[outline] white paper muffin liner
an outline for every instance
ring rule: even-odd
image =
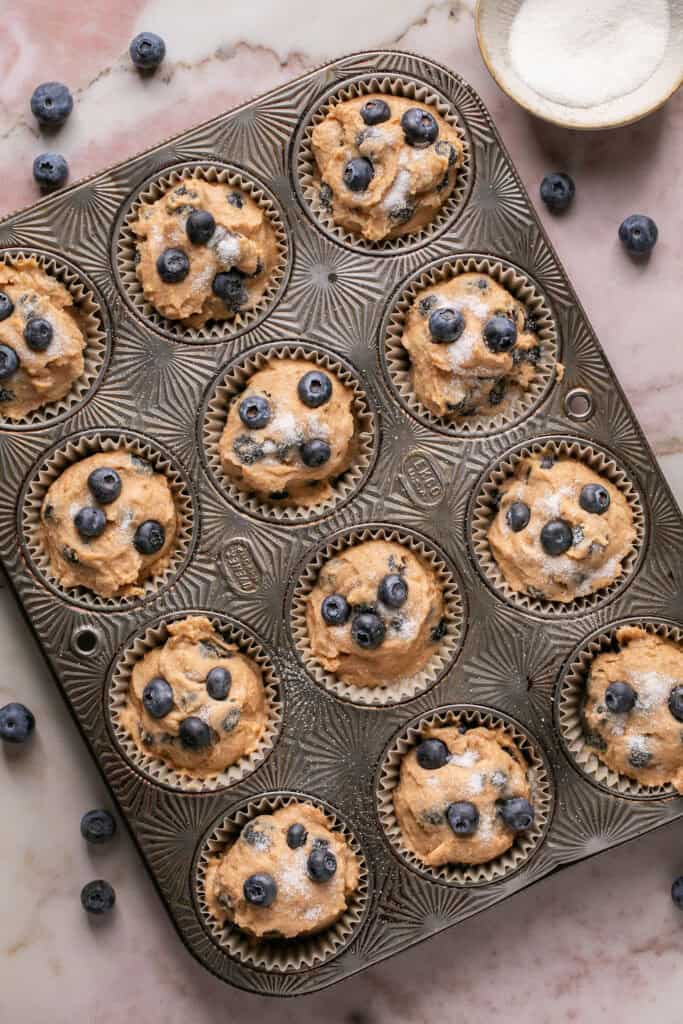
[[[292,600],[290,621],[293,641],[305,668],[315,681],[336,696],[357,704],[373,706],[385,706],[404,702],[424,692],[436,682],[451,665],[459,651],[464,631],[464,611],[463,602],[455,574],[444,556],[425,538],[402,529],[389,526],[362,526],[348,530],[334,538],[316,551],[304,568],[295,587]],[[307,598],[314,588],[323,565],[343,550],[371,540],[381,540],[401,544],[425,562],[433,571],[442,589],[444,635],[434,646],[433,652],[426,666],[416,674],[382,686],[366,687],[345,683],[329,672],[317,661],[311,649],[306,620]]]
[[[576,768],[593,784],[620,796],[640,798],[655,798],[679,796],[672,784],[647,786],[634,779],[616,772],[599,759],[594,746],[588,742],[583,716],[586,686],[593,661],[598,655],[614,649],[613,644],[617,631],[625,627],[639,627],[648,633],[683,645],[683,628],[670,624],[637,619],[630,619],[613,623],[609,628],[589,640],[580,648],[562,674],[557,687],[555,705],[556,722],[565,751]]]
[[[131,641],[114,666],[109,683],[107,708],[110,726],[120,749],[130,764],[155,783],[187,792],[199,792],[219,790],[233,785],[255,771],[266,759],[278,739],[282,721],[282,701],[280,687],[271,661],[261,644],[250,632],[223,616],[210,611],[190,610],[178,613],[152,625]],[[186,618],[208,617],[216,631],[226,642],[236,644],[240,652],[251,659],[261,670],[267,709],[264,731],[254,751],[215,775],[202,777],[185,769],[174,769],[169,762],[154,756],[138,746],[121,721],[121,712],[127,703],[133,669],[149,651],[162,646],[169,638],[168,625]]]
[[[440,260],[412,276],[402,288],[390,311],[383,330],[384,340],[382,363],[392,389],[401,404],[426,426],[458,436],[490,433],[506,429],[528,415],[544,400],[555,382],[559,344],[555,320],[547,299],[533,280],[514,265],[492,256],[483,257],[463,255]],[[414,391],[411,379],[411,358],[402,343],[408,313],[421,291],[448,281],[459,275],[472,272],[490,276],[526,307],[529,315],[536,323],[541,355],[530,387],[508,406],[496,414],[476,414],[456,420],[435,415],[420,400]]]
[[[282,792],[267,794],[244,803],[230,811],[217,826],[213,828],[200,845],[195,865],[195,896],[201,920],[215,943],[230,956],[251,967],[280,972],[293,972],[307,970],[328,961],[337,955],[347,946],[364,917],[368,895],[368,869],[362,849],[350,829],[335,810],[320,800],[301,793]],[[294,803],[308,803],[320,809],[327,817],[331,830],[341,833],[359,861],[359,883],[354,893],[350,896],[347,909],[335,923],[323,931],[298,939],[260,940],[248,935],[230,923],[224,924],[212,915],[205,899],[205,882],[207,865],[214,856],[232,845],[246,823],[259,815],[268,814]]]
[[[19,513],[22,544],[26,558],[35,574],[61,597],[78,604],[105,611],[123,608],[142,602],[174,579],[182,570],[189,559],[194,542],[195,520],[192,497],[186,479],[170,456],[149,439],[128,432],[118,431],[96,430],[69,438],[42,458],[28,476],[20,503]],[[143,590],[143,595],[103,597],[86,587],[65,588],[52,573],[47,552],[42,543],[40,514],[44,498],[50,486],[68,466],[97,453],[114,451],[122,448],[149,463],[155,471],[166,476],[175,503],[178,521],[175,543],[168,565],[161,573],[150,577],[140,585]]]
[[[186,342],[204,342],[225,341],[253,326],[266,315],[280,296],[284,286],[290,258],[290,248],[283,218],[275,200],[264,187],[235,168],[213,163],[187,164],[167,170],[164,174],[148,181],[132,201],[121,222],[115,246],[116,266],[120,285],[129,302],[138,314],[155,328],[174,340]],[[278,259],[261,300],[253,306],[223,320],[208,321],[201,328],[190,328],[160,314],[145,297],[136,270],[138,240],[131,227],[144,204],[151,204],[182,182],[195,177],[213,183],[220,183],[248,194],[262,209],[275,233],[278,255]]]
[[[22,417],[14,418],[0,415],[0,422],[5,430],[33,429],[50,423],[59,418],[63,418],[82,404],[98,381],[109,356],[109,340],[102,308],[93,288],[77,270],[58,257],[41,251],[21,248],[2,251],[0,262],[12,266],[23,260],[33,260],[45,273],[59,281],[69,292],[73,300],[71,310],[82,333],[85,343],[83,351],[84,367],[82,374],[73,382],[69,391],[63,398],[45,404]]]
[[[393,74],[357,78],[327,94],[306,117],[296,143],[294,159],[295,169],[295,183],[300,200],[311,216],[333,237],[347,245],[371,253],[396,252],[425,243],[445,226],[463,207],[473,179],[472,152],[462,119],[448,100],[434,88],[423,83]],[[319,197],[320,178],[312,147],[312,132],[316,125],[323,121],[330,109],[339,103],[373,93],[409,98],[432,108],[456,131],[462,147],[462,162],[457,171],[455,187],[429,223],[418,231],[385,240],[371,241],[348,231],[334,222],[332,214],[321,205]]]
[[[318,348],[309,347],[306,343],[272,344],[252,351],[228,365],[211,387],[201,435],[206,465],[220,491],[247,513],[261,518],[289,522],[303,522],[320,517],[348,501],[363,484],[374,462],[376,443],[375,418],[366,395],[355,372],[338,358]],[[330,482],[333,493],[327,500],[308,506],[287,506],[269,503],[257,494],[242,489],[239,484],[225,473],[220,459],[219,446],[231,403],[246,387],[250,378],[274,359],[300,359],[309,361],[328,371],[353,392],[352,412],[356,424],[355,453],[351,466],[342,474]]]
[[[557,438],[531,441],[505,454],[488,473],[483,483],[479,485],[472,504],[470,540],[478,568],[489,585],[510,603],[525,611],[551,615],[563,615],[588,612],[623,589],[630,580],[640,560],[644,546],[645,530],[644,507],[635,485],[624,468],[617,463],[611,453],[582,440]],[[636,536],[633,546],[622,561],[622,573],[609,585],[588,596],[577,597],[571,602],[551,601],[516,592],[508,585],[493,555],[488,540],[488,532],[497,511],[497,498],[501,485],[513,476],[521,459],[545,452],[559,458],[568,457],[583,462],[596,473],[604,477],[625,496],[631,510]]]
[[[496,710],[479,707],[454,705],[440,708],[414,721],[397,736],[387,751],[378,776],[377,803],[380,822],[387,838],[402,861],[422,875],[434,881],[459,886],[487,884],[502,879],[523,867],[535,853],[544,839],[552,817],[554,805],[554,791],[549,767],[539,744],[517,723]],[[405,846],[400,826],[394,808],[394,790],[399,785],[402,759],[408,751],[420,743],[430,729],[461,725],[470,727],[502,728],[512,743],[520,749],[528,765],[528,776],[535,815],[532,829],[516,835],[510,849],[493,860],[478,865],[450,864],[435,867],[429,866]]]

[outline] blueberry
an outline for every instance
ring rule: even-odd
[[[671,889],[671,897],[676,906],[680,909],[683,909],[683,876],[680,876],[674,880]]]
[[[391,112],[389,106],[383,99],[373,99],[367,101],[360,110],[360,115],[364,123],[369,126],[376,125],[385,122],[391,118]]]
[[[99,879],[88,883],[81,889],[81,902],[83,909],[92,914],[101,915],[106,913],[112,910],[115,904],[115,892],[111,885],[105,880]]]
[[[173,691],[167,680],[161,677],[155,677],[146,684],[143,690],[142,699],[143,705],[148,714],[155,718],[161,718],[167,715],[171,711],[174,702]]]
[[[575,195],[575,185],[571,177],[565,173],[548,173],[542,180],[540,187],[540,196],[545,205],[553,212],[559,212],[568,208]]]
[[[494,353],[508,352],[514,346],[517,339],[517,330],[515,324],[508,317],[502,316],[494,316],[485,324],[483,335],[486,346]]]
[[[227,197],[228,203],[238,209],[242,209],[244,205],[244,201],[242,197],[239,192],[231,191]]]
[[[255,395],[244,398],[239,405],[239,416],[244,425],[250,429],[262,429],[267,425],[271,418],[271,407],[267,400],[261,396]]]
[[[449,752],[445,743],[438,739],[428,739],[421,742],[416,749],[416,756],[418,764],[422,769],[429,770],[436,770],[442,767],[447,763]]]
[[[48,82],[40,85],[33,92],[30,103],[32,113],[42,126],[56,127],[64,123],[69,116],[73,108],[73,98],[68,88],[63,84],[56,82]]]
[[[637,695],[635,691],[628,683],[619,681],[610,683],[605,690],[604,698],[605,704],[608,710],[613,713],[626,713],[632,710],[635,705],[637,699]]]
[[[457,152],[454,146],[450,143],[444,140],[441,140],[435,144],[435,149],[436,153],[441,156],[447,156],[448,160],[448,168],[452,167],[456,162],[457,158]],[[446,174],[446,182],[448,176]]]
[[[139,69],[143,71],[151,71],[156,69],[162,62],[165,56],[166,49],[164,41],[159,35],[151,32],[142,32],[135,36],[129,45],[129,53],[132,63]]]
[[[399,608],[404,604],[408,596],[408,586],[404,578],[397,574],[387,574],[381,581],[378,590],[378,597],[380,601],[389,607],[394,608]]]
[[[362,192],[366,190],[374,176],[374,169],[372,163],[367,158],[359,157],[350,160],[346,165],[343,172],[343,182],[350,191],[355,192]]]
[[[526,504],[520,501],[515,501],[509,507],[506,514],[506,521],[510,529],[514,532],[519,532],[525,529],[530,520],[530,509]]]
[[[256,906],[268,907],[273,903],[277,895],[277,886],[275,881],[272,876],[266,873],[258,873],[250,876],[246,879],[243,885],[243,893],[246,901]]]
[[[319,882],[327,882],[333,877],[337,869],[337,862],[335,854],[328,848],[323,845],[313,849],[309,855],[307,862],[307,868],[308,874],[312,881]]]
[[[553,468],[555,464],[555,457],[551,454],[543,454],[540,459],[540,467],[547,470]]]
[[[176,248],[169,248],[160,254],[156,262],[157,272],[164,283],[171,284],[179,283],[186,278],[190,268],[189,258],[183,250]]]
[[[306,830],[302,824],[298,823],[293,823],[288,829],[286,838],[287,844],[290,849],[296,849],[301,847],[306,843],[308,835]]]
[[[668,705],[670,711],[673,717],[679,721],[683,721],[683,686],[678,685],[673,688],[672,689],[669,696]]]
[[[24,743],[32,733],[35,727],[35,719],[33,714],[24,704],[13,702],[0,708],[0,740],[11,743]]]
[[[633,747],[630,751],[628,759],[631,766],[638,769],[647,768],[652,760],[652,755],[650,752],[639,747]]]
[[[88,477],[87,482],[88,488],[95,499],[101,504],[110,504],[118,498],[121,492],[122,486],[122,482],[118,473],[113,469],[106,467],[101,467],[92,471]]]
[[[459,801],[449,805],[446,812],[448,823],[455,834],[459,836],[465,836],[473,834],[477,829],[479,822],[479,812],[477,808],[473,803],[466,801]]]
[[[405,111],[401,118],[401,124],[407,144],[416,147],[427,147],[436,141],[439,131],[437,122],[431,113],[421,108],[413,107]]]
[[[429,329],[432,340],[438,343],[450,343],[456,341],[464,331],[465,325],[464,317],[459,310],[449,307],[443,307],[434,311],[429,318]]]
[[[95,844],[105,843],[113,837],[116,831],[116,822],[113,816],[105,809],[95,809],[85,813],[81,818],[80,827],[81,835],[88,843]]]
[[[332,395],[332,381],[328,375],[320,371],[308,371],[299,381],[297,388],[298,397],[303,404],[310,408],[316,408],[326,403]]]
[[[332,594],[325,597],[321,605],[321,614],[323,619],[327,625],[337,626],[345,624],[349,618],[350,610],[350,606],[344,597],[339,594]]]
[[[106,526],[106,518],[101,509],[90,507],[84,507],[79,510],[74,517],[74,524],[79,535],[84,539],[91,539],[99,537],[103,533]]]
[[[7,293],[0,291],[0,321],[3,321],[13,314],[14,308],[14,304],[10,297]]]
[[[370,650],[376,649],[384,641],[386,629],[382,620],[375,612],[362,612],[353,619],[352,626],[352,638],[359,647]]]
[[[188,215],[185,226],[186,233],[190,242],[196,245],[205,245],[211,238],[215,230],[215,220],[213,216],[210,212],[200,209],[195,209]]]
[[[9,378],[16,372],[19,367],[19,359],[15,351],[7,345],[0,344],[0,380],[4,380]]]
[[[544,550],[548,555],[557,556],[561,555],[565,552],[572,546],[573,538],[573,533],[570,524],[561,519],[555,519],[547,522],[543,527],[541,531],[540,538],[541,544]]]
[[[133,539],[133,543],[137,551],[144,555],[151,555],[156,553],[163,547],[165,540],[165,529],[157,520],[145,520],[137,529]]]
[[[320,439],[312,439],[303,443],[300,450],[303,463],[309,468],[316,468],[322,465],[328,461],[331,455],[331,449],[328,443]]]
[[[603,485],[591,483],[584,486],[580,492],[579,503],[582,509],[587,512],[599,515],[604,514],[610,506],[610,496],[608,491]]]
[[[181,722],[179,730],[179,735],[182,746],[187,749],[194,750],[199,750],[211,744],[211,731],[208,725],[201,718],[194,716],[189,716]]]
[[[45,351],[49,346],[53,339],[54,333],[52,325],[48,320],[41,317],[32,317],[27,320],[25,325],[23,334],[25,342],[29,348],[35,351]]]
[[[229,271],[218,273],[214,278],[212,285],[212,292],[223,301],[230,311],[235,312],[248,301],[248,293],[244,284],[244,274],[235,268]]]
[[[60,187],[65,184],[69,174],[68,164],[64,156],[58,153],[46,152],[35,157],[32,168],[34,180],[42,190],[49,191]]]
[[[632,255],[645,255],[652,250],[658,239],[658,227],[650,217],[638,214],[634,214],[626,218],[619,227],[619,238]]]
[[[501,801],[498,805],[498,810],[503,821],[508,827],[514,831],[523,831],[527,830],[532,826],[535,816],[534,810],[531,804],[524,798],[516,797]]]
[[[215,700],[223,700],[227,698],[231,687],[232,679],[231,674],[228,670],[221,666],[216,666],[209,671],[206,678],[206,686],[208,695]]]

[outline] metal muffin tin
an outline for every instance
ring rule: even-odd
[[[347,56],[0,222],[1,248],[53,254],[78,273],[96,297],[111,353],[87,400],[55,418],[0,428],[0,555],[22,608],[186,946],[207,968],[229,983],[260,994],[291,995],[319,990],[492,905],[557,869],[660,826],[683,814],[683,801],[667,793],[642,798],[603,787],[574,766],[563,745],[553,703],[561,677],[591,639],[625,620],[645,619],[674,627],[683,623],[683,523],[680,512],[481,101],[462,79],[434,62],[405,53],[380,51]],[[387,373],[384,351],[386,322],[407,280],[431,263],[461,254],[504,259],[526,274],[545,295],[554,317],[564,375],[522,419],[495,432],[455,436],[423,422],[398,400]],[[107,716],[107,688],[118,659],[137,635],[185,610],[207,610],[255,636],[272,663],[283,696],[282,732],[263,763],[231,787],[203,792],[181,792],[152,780],[127,761]],[[348,362],[360,380],[376,423],[375,458],[351,497],[311,521],[267,519],[230,500],[211,480],[202,444],[204,412],[221,369],[259,345],[300,342]],[[498,711],[539,746],[548,768],[555,806],[543,840],[519,868],[483,883],[458,885],[426,876],[401,857],[382,829],[377,796],[385,756],[419,716],[453,704]],[[391,706],[360,706],[325,689],[306,671],[295,644],[289,615],[298,579],[316,550],[345,532],[367,526],[410,533],[443,551],[455,570],[464,608],[458,656],[424,693]],[[510,449],[545,438],[585,440],[612,454],[631,477],[643,501],[644,533],[639,557],[626,583],[593,604],[550,616],[510,603],[484,580],[469,536],[472,507],[492,468]],[[190,164],[228,166],[265,187],[278,206],[287,233],[288,263],[278,292],[265,314],[226,336],[179,340],[152,322],[123,294],[117,261],[118,234],[128,206],[149,180]],[[230,955],[201,918],[196,869],[204,842],[239,807],[299,791],[330,806],[358,840],[368,870],[363,916],[333,955],[295,970],[268,969]],[[392,75],[434,90],[454,107],[469,143],[468,189],[452,216],[418,243],[385,248],[354,246],[318,223],[297,182],[300,134],[324,98],[349,82]],[[81,433],[124,433],[150,443],[177,467],[191,493],[194,518],[188,556],[172,577],[137,601],[95,602],[62,592],[37,572],[21,541],[23,503],[33,475],[54,449]]]

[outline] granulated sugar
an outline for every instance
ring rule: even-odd
[[[658,67],[665,53],[670,31],[670,15],[667,0],[524,0],[511,26],[508,45],[511,67],[527,85],[548,100],[567,106],[589,108],[631,93],[649,79]]]

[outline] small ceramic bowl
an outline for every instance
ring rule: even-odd
[[[502,90],[528,112],[560,126],[578,129],[595,130],[626,125],[641,119],[661,106],[674,94],[683,81],[683,0],[665,0],[669,10],[670,30],[661,60],[652,74],[640,85],[632,91],[592,106],[567,105],[547,98],[523,81],[511,63],[508,46],[514,20],[525,0],[478,0],[476,11],[476,26],[479,49],[490,73]]]

